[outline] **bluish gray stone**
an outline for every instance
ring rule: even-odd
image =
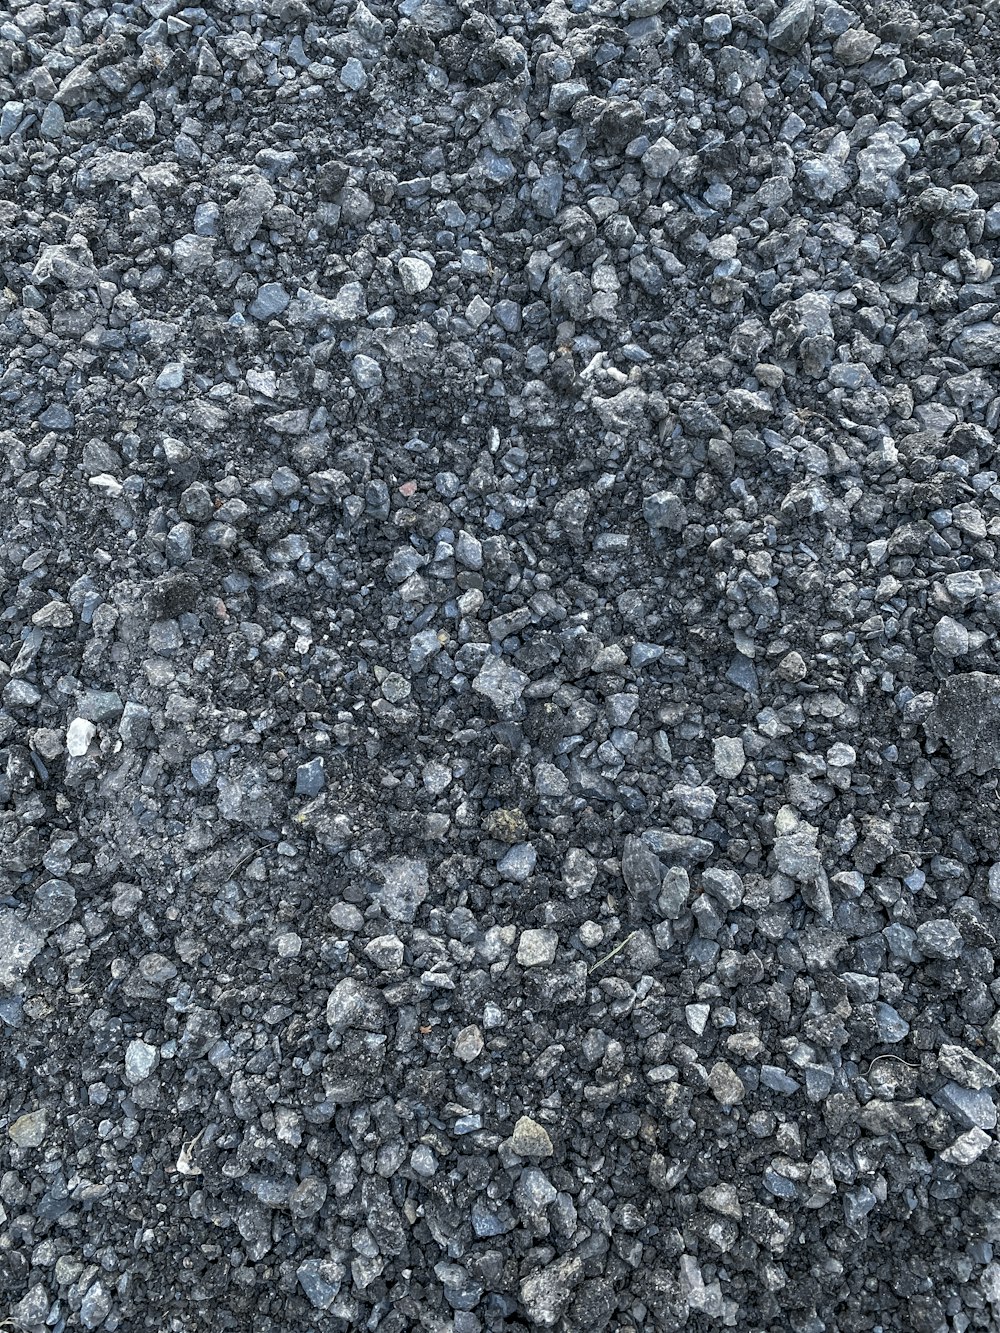
[[[65,115],[60,105],[53,100],[46,107],[41,119],[39,130],[41,137],[50,140],[56,140],[62,137],[65,127]]]
[[[88,1290],[84,1296],[80,1309],[80,1319],[84,1327],[89,1330],[98,1328],[111,1312],[112,1300],[110,1295],[101,1282],[97,1281]]]
[[[989,1088],[984,1088],[977,1090],[965,1088],[953,1081],[948,1081],[933,1096],[932,1100],[950,1114],[958,1123],[967,1128],[976,1127],[985,1131],[995,1130],[997,1123],[997,1109]]]
[[[314,797],[325,787],[325,777],[324,760],[322,756],[317,756],[311,760],[298,766],[296,772],[295,796]]]
[[[475,692],[488,697],[501,716],[508,716],[519,706],[522,693],[529,682],[529,676],[498,656],[491,654],[486,660],[472,683],[472,687]]]
[[[506,879],[519,883],[524,883],[529,879],[534,870],[537,859],[537,855],[531,843],[525,842],[514,846],[502,857],[497,866],[498,872]]]
[[[359,91],[366,86],[368,79],[367,73],[360,60],[355,57],[350,57],[341,68],[339,76],[342,83],[351,91]]]
[[[75,421],[74,415],[63,403],[53,403],[40,414],[38,421],[41,426],[48,430],[64,431],[72,429]]]
[[[429,873],[426,861],[414,858],[400,856],[388,860],[383,869],[383,884],[376,889],[374,895],[388,917],[393,921],[412,922],[417,909],[427,896],[429,888]]]
[[[877,1002],[874,1008],[879,1037],[880,1041],[887,1043],[896,1043],[904,1039],[910,1031],[909,1025],[892,1005],[884,1002]]]
[[[761,1083],[773,1091],[788,1095],[799,1090],[801,1086],[799,1082],[778,1067],[771,1065],[762,1065],[760,1073]]]
[[[429,628],[419,632],[411,638],[408,656],[408,660],[411,670],[419,673],[441,651],[442,645],[438,631],[433,628]]]
[[[290,302],[290,297],[281,284],[276,282],[268,282],[259,287],[255,297],[249,307],[249,313],[256,319],[265,320],[282,313],[288,306]]]
[[[768,30],[768,42],[773,49],[787,55],[793,55],[797,53],[807,38],[815,13],[814,0],[790,0],[772,21]]]
[[[944,917],[920,924],[916,931],[916,945],[929,958],[942,959],[955,959],[963,952],[964,944],[960,931],[954,923]]]
[[[680,532],[687,522],[687,513],[685,507],[675,493],[665,490],[647,497],[643,503],[643,516],[650,528],[656,531],[663,530],[673,532]]]
[[[726,673],[726,680],[738,688],[742,689],[749,693],[756,693],[760,690],[757,673],[752,660],[737,651],[734,655],[729,668]]]
[[[642,838],[634,835],[629,835],[624,839],[621,862],[623,878],[630,892],[639,898],[652,899],[659,893],[663,873],[659,858]]]
[[[339,1260],[311,1258],[302,1262],[295,1271],[298,1281],[311,1305],[317,1309],[328,1310],[339,1294],[346,1271],[345,1266]]]
[[[169,391],[179,388],[183,385],[185,376],[185,368],[182,362],[169,362],[163,368],[156,378],[155,382],[156,388],[162,391]]]

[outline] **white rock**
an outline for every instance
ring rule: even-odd
[[[979,1127],[973,1127],[961,1136],[949,1147],[940,1153],[941,1160],[952,1164],[966,1166],[976,1161],[986,1150],[992,1142],[991,1136]]]
[[[713,756],[715,771],[719,776],[729,779],[735,779],[743,770],[746,763],[746,757],[742,740],[738,738],[726,737],[718,737],[713,743]]]
[[[519,942],[516,961],[522,966],[530,967],[549,964],[555,959],[558,937],[555,931],[542,929],[528,929],[522,932]]]
[[[140,1039],[136,1039],[128,1043],[125,1054],[125,1072],[127,1080],[134,1085],[141,1082],[151,1074],[159,1062],[159,1053],[156,1047],[151,1045]]]
[[[96,726],[87,719],[77,717],[67,727],[67,749],[70,756],[75,757],[81,757],[86,754],[93,739],[96,734]]]
[[[467,1063],[477,1058],[484,1048],[484,1040],[480,1028],[476,1025],[471,1025],[461,1030],[455,1041],[454,1050],[456,1057]]]
[[[433,276],[433,272],[429,264],[419,258],[407,256],[399,260],[397,266],[404,289],[408,295],[415,295],[425,290],[431,283]]]
[[[944,616],[935,627],[933,634],[935,646],[942,652],[953,657],[961,656],[967,653],[970,647],[970,636],[967,628],[950,616]]]

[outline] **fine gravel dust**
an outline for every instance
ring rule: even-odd
[[[821,0],[204,0],[5,0],[0,28],[0,1323],[21,1333],[362,1333],[709,1333],[997,1333],[1000,1307],[1000,1162],[995,1101],[1000,1040],[1000,648],[1000,295],[999,6]]]

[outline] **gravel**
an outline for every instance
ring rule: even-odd
[[[623,1333],[691,1328],[989,1333],[1000,1321],[999,1193],[1000,625],[998,24],[997,8],[801,0],[559,0],[532,8],[505,0],[290,0],[203,6],[12,2],[0,17],[0,469],[0,1022],[6,1058],[0,1122],[0,1325],[21,1331],[155,1329]]]

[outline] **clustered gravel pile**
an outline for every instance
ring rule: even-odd
[[[203,5],[8,0],[0,16],[0,518],[0,1031],[0,1323],[15,1330],[416,1331],[939,1333],[997,1329],[1000,1318],[1000,1150],[997,1142],[1000,892],[1000,482],[994,456],[1000,406],[999,6],[818,0],[550,0],[221,0]]]

